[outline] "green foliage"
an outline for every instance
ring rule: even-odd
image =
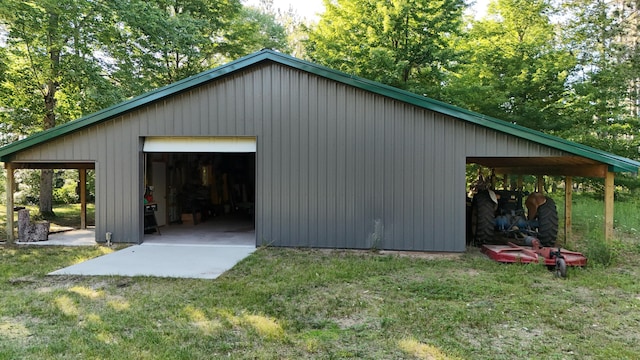
[[[283,52],[289,52],[289,45],[287,41],[287,35],[285,27],[277,22],[275,13],[271,12],[267,12],[258,8],[248,7],[244,7],[241,11],[239,16],[230,24],[230,30],[227,35],[229,42],[236,45],[228,50],[226,54],[229,58],[237,58],[265,48],[276,50]]]
[[[79,201],[78,186],[77,181],[70,179],[65,179],[62,186],[54,189],[53,195],[53,199],[54,203],[59,204],[74,204]]]
[[[115,86],[102,76],[103,67],[94,53],[101,50],[99,38],[104,30],[116,25],[96,14],[103,14],[102,2],[91,2],[72,0],[44,0],[36,3],[10,0],[3,0],[0,5],[0,22],[8,31],[5,51],[7,60],[5,75],[0,87],[4,111],[0,112],[0,119],[8,133],[13,136],[29,134],[76,118],[112,104],[122,99]],[[42,122],[48,116],[52,123]]]
[[[117,69],[113,77],[136,80],[134,84],[121,83],[132,94],[136,94],[183,79],[219,64],[222,59],[219,55],[227,53],[229,45],[225,40],[225,33],[231,21],[236,18],[241,8],[239,0],[212,1],[208,0],[191,0],[178,2],[162,0],[133,0],[125,2],[121,1],[109,2],[114,16],[125,25],[113,31],[107,45],[115,60]]]
[[[53,204],[73,204],[79,202],[78,184],[79,176],[77,170],[59,170],[54,172],[53,179]],[[14,195],[14,202],[19,205],[37,205],[40,192],[40,172],[36,170],[16,170],[15,176],[17,187],[17,191]],[[95,199],[95,171],[87,171],[87,200],[90,202]]]
[[[600,235],[595,237],[590,237],[586,239],[584,254],[588,259],[590,265],[602,266],[607,267],[611,265],[615,260],[615,253],[612,248],[610,244],[607,244]]]
[[[456,60],[451,44],[452,39],[461,31],[464,2],[459,0],[428,1],[422,0],[399,1],[340,0],[336,1],[325,1],[326,10],[316,27],[311,29],[306,46],[306,55],[315,62],[349,73],[422,94],[438,98],[447,71],[455,66]]]
[[[575,61],[568,50],[562,49],[556,38],[553,25],[548,14],[550,7],[546,0],[500,0],[491,2],[487,18],[479,20],[471,20],[464,36],[455,44],[464,55],[460,70],[453,75],[446,90],[450,101],[458,105],[501,119],[538,130],[557,131],[572,126],[558,118],[558,110],[563,107],[562,101],[566,82]]]

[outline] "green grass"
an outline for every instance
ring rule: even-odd
[[[635,358],[640,351],[640,337],[637,328],[640,318],[640,288],[637,253],[609,268],[571,269],[567,280],[556,279],[546,268],[536,265],[502,265],[489,260],[474,249],[460,257],[428,259],[371,253],[267,248],[259,250],[217,280],[148,278],[44,276],[47,272],[110,251],[105,248],[18,247],[7,245],[0,248],[0,290],[3,298],[0,313],[0,359],[82,359],[86,358],[191,359],[229,358],[240,359],[392,359],[407,358],[438,359],[498,359],[531,358],[584,359]]]

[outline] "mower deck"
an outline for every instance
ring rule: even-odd
[[[481,251],[495,261],[506,263],[539,263],[543,261],[546,266],[556,266],[555,256],[551,256],[551,252],[559,250],[561,255],[565,261],[567,266],[586,266],[587,260],[583,254],[576,252],[569,251],[564,249],[545,247],[539,247],[522,246],[509,242],[508,245],[483,245]]]

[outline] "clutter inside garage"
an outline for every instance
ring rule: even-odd
[[[159,224],[188,226],[194,226],[208,221],[243,220],[254,224],[255,185],[255,153],[146,153],[145,158],[145,204],[156,204],[155,215]],[[145,232],[154,231],[145,223]]]

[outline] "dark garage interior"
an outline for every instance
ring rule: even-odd
[[[145,204],[155,204],[154,213],[157,226],[153,226],[146,215],[150,212],[145,210],[145,234],[162,233],[157,235],[190,233],[195,232],[206,234],[209,228],[213,232],[222,232],[226,233],[254,231],[255,227],[254,211],[255,197],[255,153],[232,153],[213,152],[209,153],[145,153]],[[146,235],[145,242],[150,237]]]

